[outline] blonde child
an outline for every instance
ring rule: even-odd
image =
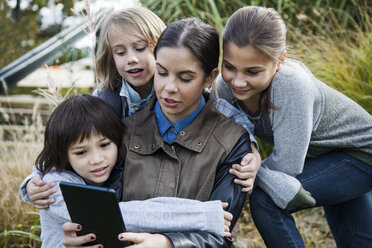
[[[102,85],[93,93],[110,104],[122,119],[137,112],[145,106],[150,98],[154,95],[153,86],[153,78],[155,67],[155,59],[153,54],[153,50],[160,35],[166,27],[159,17],[149,10],[141,7],[135,7],[116,12],[108,16],[102,27],[98,43],[98,47],[96,65],[96,73]]]

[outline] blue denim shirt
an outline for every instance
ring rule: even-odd
[[[254,126],[248,118],[246,114],[232,105],[224,99],[219,98],[214,100],[214,105],[219,112],[234,121],[238,124],[243,127],[248,131],[250,138],[251,142],[255,144],[257,150],[259,149],[257,140],[255,139],[254,132]]]
[[[189,125],[199,113],[205,105],[205,101],[204,97],[202,97],[199,105],[192,113],[185,117],[173,123],[170,122],[166,117],[162,111],[160,105],[158,101],[156,102],[154,110],[156,117],[159,130],[160,134],[162,135],[163,139],[169,143],[173,142],[173,141],[181,131]]]
[[[136,92],[124,78],[122,78],[122,86],[119,95],[125,97],[126,101],[127,101],[128,111],[128,116],[129,116],[137,112],[143,108],[147,105],[150,99],[154,94],[154,88],[152,88],[151,93],[145,99],[141,99],[140,95]]]

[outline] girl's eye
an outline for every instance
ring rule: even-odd
[[[137,48],[136,50],[140,52],[144,51],[146,47],[141,47],[143,48]]]
[[[235,69],[232,67],[232,66],[225,63],[224,62],[224,66],[227,70],[231,71]]]
[[[84,150],[80,150],[82,151],[78,151],[74,153],[75,155],[80,156],[85,154],[87,152]]]
[[[112,142],[108,142],[101,144],[101,147],[108,147],[111,143]]]
[[[260,72],[258,71],[247,71],[246,74],[249,75],[256,75]]]

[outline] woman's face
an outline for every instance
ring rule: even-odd
[[[240,100],[246,103],[249,101],[259,102],[261,94],[270,84],[274,75],[279,68],[280,62],[274,61],[258,51],[258,50],[251,46],[239,47],[231,42],[226,42],[223,47],[222,76],[224,80],[230,87],[235,97]]]
[[[156,68],[154,78],[154,85],[157,97],[164,115],[173,123],[185,117],[193,112],[199,105],[204,88],[210,86],[210,80],[206,82],[205,74],[200,65],[199,61],[185,48],[163,47],[157,51]]]

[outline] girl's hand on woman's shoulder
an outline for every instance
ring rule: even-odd
[[[243,186],[242,191],[244,192],[248,192],[252,190],[257,173],[261,165],[261,157],[259,153],[254,144],[255,143],[251,143],[252,153],[249,153],[244,156],[240,164],[233,164],[231,169],[228,171],[239,178],[235,179],[234,178],[234,182]]]
[[[56,192],[55,183],[53,182],[47,183],[49,184],[44,184],[44,182],[41,178],[37,176],[38,177],[33,177],[27,184],[26,189],[32,204],[33,205],[38,209],[44,209],[48,208],[50,204],[54,203],[55,200],[52,198],[47,198]]]
[[[233,215],[229,212],[224,210],[223,212],[224,214],[224,237],[231,237],[230,227],[232,219],[233,219]],[[228,207],[228,203],[226,202],[222,202],[222,208],[224,209]]]

